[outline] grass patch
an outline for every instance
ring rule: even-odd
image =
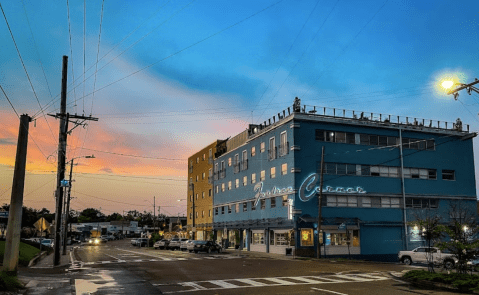
[[[428,281],[441,283],[449,285],[457,289],[462,292],[470,291],[479,291],[479,275],[475,275],[454,273],[446,274],[448,273],[433,273],[423,270],[412,270],[403,275],[403,277],[410,280],[414,282],[423,281]]]
[[[30,260],[34,258],[40,251],[40,250],[30,245],[20,242],[19,259],[19,265],[26,266],[28,266]],[[0,261],[3,262],[3,260],[5,249],[5,241],[0,241]]]
[[[16,275],[9,274],[6,272],[0,272],[0,291],[16,291],[19,289],[23,289],[25,288],[21,282],[18,279]]]

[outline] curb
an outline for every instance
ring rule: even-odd
[[[28,265],[28,267],[32,267],[32,266],[36,265],[36,263],[40,260],[45,256],[46,256],[47,252],[48,251],[42,251],[33,258],[30,261]]]

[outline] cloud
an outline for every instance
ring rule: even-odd
[[[16,145],[16,142],[14,138],[0,138],[0,145]]]
[[[113,170],[109,168],[106,167],[101,169],[98,171],[109,173],[113,173]]]

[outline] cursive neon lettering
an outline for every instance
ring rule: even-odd
[[[308,176],[303,182],[300,187],[298,194],[299,199],[304,202],[308,201],[314,197],[317,192],[318,194],[321,190],[320,186],[316,186],[319,179],[319,174],[315,173]],[[325,186],[323,190],[325,192],[333,193],[350,194],[363,194],[367,192],[364,189],[358,186],[354,188],[352,187],[339,187]]]

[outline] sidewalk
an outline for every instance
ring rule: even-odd
[[[45,294],[52,294],[61,295],[72,294],[72,289],[70,275],[68,271],[73,253],[70,249],[73,249],[68,246],[66,255],[60,255],[60,265],[53,267],[54,255],[53,253],[42,258],[32,267],[19,269],[18,278],[26,286],[26,292],[22,294],[36,295]]]

